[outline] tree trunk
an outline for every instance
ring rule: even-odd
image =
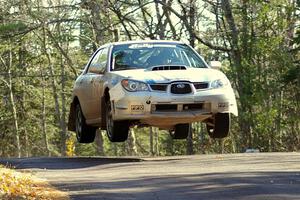
[[[158,157],[160,155],[159,146],[159,134],[157,129],[156,128],[154,132],[155,144],[155,153]]]
[[[66,75],[65,72],[65,68],[63,64],[63,59],[61,56],[60,60],[61,58],[61,115],[60,119],[61,131],[61,139],[60,137],[61,143],[61,151],[62,155],[66,156],[66,146],[67,134],[66,117],[66,107],[65,90],[65,84],[66,80],[65,79]]]
[[[24,137],[25,148],[24,149],[26,158],[27,157],[31,156],[30,155],[30,148],[28,134],[26,125],[24,125],[23,129]],[[25,101],[26,103],[25,95],[25,91],[22,91],[22,102],[23,112],[22,119],[23,117],[26,122],[26,117],[27,117],[26,115],[27,111],[26,113],[26,108]],[[24,80],[22,82],[23,87],[26,88],[26,84]],[[27,122],[26,123],[27,125]]]
[[[165,32],[165,28],[162,22],[162,15],[160,13],[159,4],[156,0],[155,2],[155,6],[157,21],[158,25],[157,23],[157,29],[160,41],[161,39],[162,41],[165,37],[164,32]]]
[[[51,84],[53,97],[55,105],[55,116],[56,122],[57,122],[60,129],[61,143],[60,149],[62,157],[66,155],[66,131],[65,114],[65,110],[61,112],[60,109],[58,92],[57,88],[57,84],[55,79],[55,75],[53,65],[51,54],[48,52],[47,47],[47,39],[46,30],[47,30],[44,26],[43,33],[43,50],[48,62],[48,66],[50,74]],[[65,107],[65,99],[62,99],[63,107]],[[61,78],[64,83],[64,75],[62,75]],[[64,69],[60,69],[63,71],[60,73],[64,74]],[[64,97],[64,93],[60,96]],[[64,114],[61,113],[63,112]]]
[[[46,101],[45,92],[46,87],[45,85],[45,81],[43,75],[43,73],[41,73],[42,77],[42,102],[41,106],[42,110],[41,117],[41,121],[42,133],[44,145],[47,156],[49,156],[50,158],[51,154],[49,148],[48,138],[46,128],[46,104],[45,99]]]
[[[193,29],[188,33],[190,34],[189,37],[189,42],[192,47],[195,47],[195,14],[196,10],[195,12],[196,7],[195,0],[190,0],[189,3],[189,26]]]
[[[242,65],[242,54],[239,45],[239,33],[232,13],[231,4],[230,0],[222,0],[221,3],[224,14],[229,27],[229,34],[231,38],[231,55],[233,62],[233,67],[235,67],[235,75],[237,90],[240,97],[240,108],[239,106],[240,111],[239,124],[240,130],[243,135],[242,139],[243,141],[244,148],[252,147],[251,124],[254,124],[249,120],[253,120],[246,115],[252,113],[252,107],[249,98],[251,98],[251,92],[249,89],[249,75],[244,69]],[[247,11],[245,7],[247,2],[243,2],[242,9],[244,16]],[[242,49],[247,52],[247,44],[244,39],[243,45],[246,46]],[[245,29],[246,23],[245,21],[243,24],[243,34],[247,34]],[[244,21],[247,18],[243,17]]]
[[[180,37],[179,36],[177,33],[175,26],[173,25],[173,21],[172,21],[170,16],[170,12],[168,8],[169,7],[164,4],[162,4],[162,6],[164,13],[166,17],[166,22],[169,24],[171,32],[172,32],[172,37],[175,41],[176,40]],[[165,2],[166,4],[170,6],[172,4],[173,0],[169,0],[167,3]]]
[[[204,141],[205,139],[204,134],[206,133],[206,129],[205,127],[206,125],[202,123],[199,123],[199,133],[201,134],[200,139],[201,140],[200,145],[201,143],[200,148],[201,148],[200,151],[202,154],[205,154],[205,149],[206,151],[205,146],[205,141]]]
[[[170,136],[169,139],[165,142],[167,142],[166,149],[169,154],[170,155],[174,155],[174,141]]]
[[[13,90],[13,85],[11,72],[12,64],[12,51],[10,48],[9,53],[9,60],[8,69],[7,74],[8,72],[8,85],[10,100],[13,117],[13,121],[15,132],[15,139],[17,151],[17,155],[19,159],[21,156],[21,148],[20,141],[19,130],[17,114],[17,109],[15,103],[14,95]]]
[[[12,79],[10,70],[8,71],[9,75],[9,89],[10,99],[11,107],[13,115],[13,121],[15,132],[15,139],[17,150],[17,155],[19,159],[21,156],[21,149],[19,133],[19,128],[18,124],[17,111],[15,103],[14,96],[12,89]]]
[[[230,138],[231,139],[232,153],[237,153],[236,140],[235,136],[232,132]]]
[[[99,128],[98,130],[97,128],[95,141],[96,143],[96,147],[97,155],[103,156],[105,155],[104,150],[104,144],[102,132]]]
[[[30,148],[28,134],[27,129],[27,125],[31,123],[26,120],[30,120],[29,119],[27,115],[26,102],[26,90],[27,84],[25,80],[23,79],[21,82],[22,87],[21,100],[21,111],[19,117],[23,123],[22,132],[24,136],[23,138],[24,142],[23,144],[25,144],[24,153],[25,156],[28,157],[30,156]],[[19,64],[18,68],[22,70],[25,75],[27,73],[25,57],[26,53],[26,49],[22,41],[21,40],[18,44],[18,56]],[[20,10],[22,10],[21,7]]]
[[[151,157],[152,156],[154,155],[154,147],[153,143],[154,145],[153,140],[153,129],[151,126],[149,129],[149,145],[150,149],[149,149]]]
[[[55,105],[55,114],[56,120],[59,126],[60,130],[61,140],[61,144],[60,148],[61,152],[61,155],[65,156],[66,154],[65,149],[66,151],[66,145],[64,141],[63,143],[62,136],[63,128],[61,117],[61,113],[59,103],[59,98],[57,92],[57,86],[55,79],[53,66],[51,60],[49,64],[49,68],[51,79],[51,84],[53,95],[53,97]]]
[[[85,1],[84,4],[85,8],[89,9],[91,12],[91,18],[92,29],[94,37],[94,50],[96,50],[98,46],[100,46],[101,43],[103,39],[103,32],[102,27],[103,29],[102,23],[102,19],[100,15],[101,11],[101,7],[103,7],[103,5],[100,5],[104,2],[94,1]]]
[[[186,154],[188,155],[192,155],[194,153],[193,150],[193,129],[191,124],[190,126],[188,136],[186,141],[187,143]]]
[[[116,143],[111,144],[113,145],[113,150],[114,156],[118,156],[118,148]]]
[[[130,129],[128,137],[128,142],[129,154],[132,155],[136,155],[138,154],[136,144],[136,139],[134,129],[132,129],[134,128]]]

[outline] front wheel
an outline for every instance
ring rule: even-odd
[[[91,143],[94,141],[97,127],[94,127],[90,126],[86,124],[85,118],[83,115],[81,108],[79,104],[77,104],[76,107],[76,119],[75,117],[76,136],[79,143]]]
[[[129,127],[128,121],[114,121],[112,117],[112,112],[110,100],[109,99],[106,103],[106,122],[107,130],[106,128],[108,139],[112,142],[122,142],[126,141],[128,137]]]
[[[214,115],[213,118],[208,121],[206,125],[208,134],[209,134],[211,138],[224,138],[228,136],[230,128],[230,114],[228,113],[218,113]]]

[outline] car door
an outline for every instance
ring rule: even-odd
[[[95,61],[91,63],[88,70],[89,76],[89,81],[88,79],[89,86],[87,92],[89,93],[88,95],[90,99],[89,103],[90,111],[88,119],[88,123],[99,124],[101,121],[101,98],[103,93],[104,77],[103,78],[106,69],[108,57],[108,48],[104,48],[99,51],[99,55]]]
[[[94,108],[93,115],[93,120],[94,118],[97,122],[101,122],[101,103],[104,87],[104,74],[106,70],[106,67],[108,63],[108,47],[104,48],[103,48],[101,53],[97,61],[97,68],[95,72],[94,71],[95,75],[92,80],[93,86],[93,90],[91,96],[92,100],[92,104]]]
[[[97,62],[102,52],[102,48],[96,52],[91,60],[88,64],[87,70],[84,73],[80,78],[79,83],[80,87],[80,91],[78,95],[80,100],[82,110],[85,117],[87,121],[88,124],[90,120],[94,118],[94,109],[92,105],[94,100],[93,101],[94,82],[96,75],[97,77],[96,70]]]

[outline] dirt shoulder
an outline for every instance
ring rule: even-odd
[[[36,199],[45,200],[55,199],[62,200],[69,200],[70,198],[66,192],[62,192],[56,189],[44,180],[38,178],[34,176],[28,172],[19,172],[13,169],[8,168],[0,165],[0,199],[16,199],[23,200],[21,199],[32,200]]]

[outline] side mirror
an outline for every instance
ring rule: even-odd
[[[89,68],[89,72],[98,74],[99,73],[101,72],[101,64],[99,63],[94,63],[96,64],[91,64]]]
[[[222,65],[220,61],[210,61],[209,64],[211,68],[216,69],[220,69]]]

